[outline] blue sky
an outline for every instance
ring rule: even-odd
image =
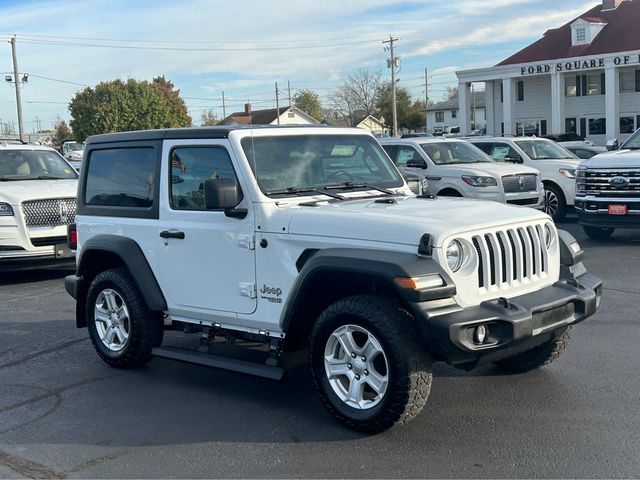
[[[447,85],[456,85],[455,70],[493,65],[540,37],[549,28],[558,27],[599,2],[579,0],[451,0],[447,2],[399,0],[245,0],[234,2],[213,0],[149,1],[96,0],[83,2],[60,0],[0,0],[0,71],[4,75],[12,70],[10,35],[17,34],[19,69],[30,74],[29,82],[22,89],[25,130],[30,133],[36,126],[36,116],[46,128],[58,117],[69,120],[67,104],[78,89],[106,80],[125,78],[149,79],[163,74],[180,89],[196,125],[202,112],[211,108],[222,117],[221,97],[224,90],[228,113],[242,109],[245,102],[250,100],[254,109],[275,107],[274,82],[279,81],[282,105],[287,103],[287,80],[294,94],[297,89],[315,89],[326,102],[332,90],[358,67],[380,72],[386,79],[389,74],[382,42],[390,33],[399,38],[395,52],[401,57],[400,85],[406,87],[417,98],[424,98],[424,68],[430,69],[430,99],[441,100]],[[0,121],[16,122],[15,96],[10,84],[0,88]]]

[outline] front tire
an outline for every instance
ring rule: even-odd
[[[163,330],[162,312],[150,312],[135,282],[125,268],[105,270],[96,275],[88,289],[86,315],[89,334],[95,349],[103,361],[112,367],[121,368],[132,368],[141,366],[152,358],[151,349],[162,344]]]
[[[367,433],[379,433],[399,423],[404,423],[417,416],[425,405],[430,392],[432,379],[430,358],[418,343],[411,317],[397,305],[390,301],[374,296],[362,295],[342,299],[329,306],[319,317],[311,334],[310,363],[315,386],[324,404],[331,414],[350,428]]]
[[[590,238],[602,240],[607,239],[613,235],[615,228],[598,227],[590,226],[583,225],[583,230]]]
[[[551,184],[544,184],[543,211],[552,217],[555,223],[561,221],[565,218],[567,211],[567,205],[565,197],[561,189],[555,185]]]
[[[566,329],[552,339],[534,348],[496,362],[495,365],[504,370],[514,373],[522,373],[546,366],[558,358],[568,345],[571,335],[571,327],[567,327]]]

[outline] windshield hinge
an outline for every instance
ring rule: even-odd
[[[240,295],[246,297],[253,299],[257,298],[257,294],[256,285],[253,283],[240,283],[238,284]]]
[[[250,250],[255,250],[255,236],[253,235],[239,235],[238,238],[238,245],[242,247],[246,248]]]

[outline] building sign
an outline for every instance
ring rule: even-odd
[[[558,73],[590,69],[601,68],[605,68],[605,58],[598,58],[600,59],[578,60],[568,61],[564,62],[550,63],[521,67],[521,76],[530,75],[548,74],[554,72]],[[618,66],[631,65],[640,63],[640,54],[629,55],[617,56],[613,58],[613,65]]]

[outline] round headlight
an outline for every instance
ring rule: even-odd
[[[448,266],[452,272],[457,272],[462,265],[463,261],[463,249],[461,243],[457,240],[452,240],[448,245],[446,249],[446,257]]]
[[[552,242],[553,238],[553,233],[551,228],[547,223],[544,227],[544,239],[546,247],[549,248]]]

